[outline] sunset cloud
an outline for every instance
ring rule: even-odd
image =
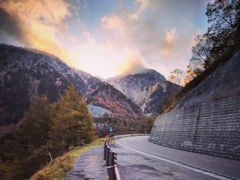
[[[102,17],[101,22],[102,22],[102,26],[106,29],[115,31],[116,32],[122,34],[120,35],[125,35],[127,28],[127,26],[122,18],[119,17],[114,15],[115,16],[107,17]]]
[[[136,20],[138,20],[140,15],[141,15],[144,10],[150,6],[150,0],[135,0],[135,4],[138,5],[139,5],[139,7],[136,12],[130,15],[130,18]]]
[[[176,28],[171,29],[170,31],[166,31],[165,36],[165,41],[169,44],[170,44],[174,43],[176,34]]]
[[[176,68],[183,69],[187,67],[190,57],[190,52],[196,35],[201,33],[206,28],[206,24],[198,24],[207,21],[203,18],[204,12],[204,7],[209,0],[198,1],[186,0],[181,1],[175,0],[164,1],[154,0],[131,0],[123,1],[117,0],[111,3],[107,0],[85,1],[74,0],[70,1],[60,0],[56,1],[52,0],[5,0],[0,2],[0,42],[10,44],[38,49],[56,55],[70,65],[88,72],[94,75],[106,78],[125,73],[137,71],[143,67],[155,69],[167,76],[169,72]]]
[[[5,15],[0,17],[0,18],[4,23],[1,29],[1,33],[0,38],[7,41],[9,37],[13,36],[18,40],[25,46],[34,48],[51,53],[53,53],[60,57],[64,59],[69,60],[67,50],[58,39],[58,36],[64,34],[66,27],[62,23],[65,18],[71,15],[69,11],[69,5],[63,1],[50,1],[46,0],[40,1],[22,0],[24,1],[5,1],[0,3],[1,13]]]
[[[141,72],[144,67],[142,60],[143,60],[141,56],[138,52],[134,52],[127,48],[125,48],[122,53],[124,61],[116,67],[117,72],[122,75],[133,74],[131,73]]]
[[[154,0],[135,0],[136,7],[135,11],[128,11],[128,9],[121,9],[118,13],[114,13],[110,16],[106,16],[102,19],[102,23],[108,35],[116,38],[123,43],[127,43],[129,48],[133,51],[138,53],[142,58],[145,66],[150,68],[157,67],[163,67],[157,71],[162,71],[161,69],[185,68],[190,58],[191,48],[193,44],[193,40],[196,35],[201,33],[201,30],[197,27],[193,25],[192,20],[200,4],[199,2],[187,0],[183,2],[175,1],[171,0],[166,2]],[[181,63],[179,59],[185,59],[185,64]],[[124,44],[119,44],[120,47],[124,48]],[[147,14],[147,16],[143,15]]]
[[[89,45],[94,46],[96,45],[96,41],[95,40],[89,32],[84,32],[84,36],[86,37],[89,44]]]
[[[163,43],[163,47],[161,48],[160,49],[160,53],[166,57],[170,56],[172,53],[174,49],[174,47],[176,43],[176,28],[174,28],[170,30],[165,32],[165,35]]]

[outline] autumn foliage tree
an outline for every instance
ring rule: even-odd
[[[61,96],[59,100],[55,105],[55,113],[52,124],[51,128],[49,144],[51,144],[53,151],[55,151],[57,155],[62,154],[69,150],[70,147],[74,147],[79,145],[83,145],[90,142],[94,137],[94,131],[92,123],[92,119],[87,107],[87,105],[83,99],[79,96],[77,91],[73,85],[71,85],[65,91],[65,95]]]
[[[41,167],[56,157],[70,150],[71,148],[91,142],[94,138],[95,133],[92,122],[92,119],[88,111],[87,105],[83,99],[84,98],[79,97],[76,88],[72,85],[65,90],[65,92],[56,103],[50,104],[46,97],[37,98],[31,106],[28,112],[25,113],[22,124],[15,131],[11,139],[8,139],[4,146],[5,151],[4,155],[5,163],[0,165],[0,179],[27,179]]]
[[[229,56],[233,56],[240,48],[240,0],[216,0],[207,4],[206,14],[208,18],[209,27],[206,33],[202,35],[198,35],[196,38],[196,45],[192,49],[192,56],[191,61],[203,61],[205,69],[211,65],[211,64],[225,54],[229,54]]]
[[[192,48],[192,55],[189,66],[188,66],[190,74],[190,80],[182,90],[178,94],[177,98],[180,98],[182,94],[183,94],[195,87],[215,69],[217,68],[220,63],[224,63],[231,59],[240,49],[240,0],[215,0],[207,3],[206,13],[208,20],[209,27],[206,32],[202,35],[198,35],[195,40],[196,40],[196,44]]]

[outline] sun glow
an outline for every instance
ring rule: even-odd
[[[101,78],[106,78],[113,77],[126,72],[133,70],[133,68],[137,68],[142,67],[142,63],[139,61],[141,58],[139,54],[133,51],[127,47],[120,51],[117,51],[117,49],[115,49],[110,45],[102,45],[100,46],[94,43],[92,44],[89,43],[88,45],[82,46],[79,48],[75,49],[73,59],[77,59],[74,62],[73,66],[80,69],[85,71],[93,75],[103,77]]]
[[[190,1],[188,6],[183,5],[178,1],[139,0],[127,1],[126,7],[124,6],[115,7],[117,3],[107,6],[96,6],[96,4],[109,3],[107,0],[97,1],[69,1],[61,0],[57,1],[47,0],[38,1],[24,0],[15,1],[9,0],[0,1],[0,20],[2,23],[0,29],[0,42],[20,46],[37,49],[54,55],[60,58],[69,65],[87,72],[95,76],[106,78],[112,77],[127,72],[131,73],[143,67],[155,69],[167,76],[169,72],[176,68],[185,69],[189,59],[192,45],[194,41],[194,37],[202,31],[205,27],[199,28],[205,21],[202,15],[199,19],[200,24],[195,22],[195,15],[191,12],[198,12],[200,4],[202,9],[204,4],[197,1]],[[173,13],[169,13],[166,7],[173,7]]]
[[[118,66],[117,65],[116,63],[120,58],[122,58],[117,55],[112,54],[108,53],[106,49],[88,48],[86,48],[83,53],[81,59],[80,63],[80,67],[88,72],[93,75],[98,75],[104,78],[117,75],[114,67]]]
[[[115,76],[118,74],[117,70],[116,70],[120,63],[121,64],[122,64],[124,57],[119,53],[112,49],[111,47],[107,46],[98,46],[95,44],[87,44],[89,45],[82,46],[74,50],[73,54],[73,59],[75,59],[73,66],[80,69],[85,71],[95,76],[99,76],[103,78],[107,78]]]

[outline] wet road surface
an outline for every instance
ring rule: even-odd
[[[126,179],[127,180],[145,180],[152,179],[150,180],[159,179],[181,179],[188,180],[199,179],[203,180],[212,179],[240,179],[240,161],[237,161],[221,158],[200,154],[169,148],[162,146],[154,144],[148,141],[148,136],[139,136],[135,137],[122,138],[116,141],[116,144],[110,146],[117,154],[117,162],[120,174],[122,180]]]

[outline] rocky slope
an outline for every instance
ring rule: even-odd
[[[110,79],[107,81],[124,94],[129,98],[133,100],[133,102],[139,106],[145,114],[156,112],[162,112],[164,98],[165,98],[172,95],[180,89],[180,86],[174,84],[166,80],[165,77],[156,71],[151,69],[145,69],[141,72],[138,72],[134,74],[130,74],[125,76],[121,76]]]
[[[175,108],[181,108],[185,107],[196,106],[202,103],[230,97],[239,96],[240,94],[240,52],[237,53],[237,54],[228,61],[226,63],[220,64],[218,66],[211,74],[204,79],[194,88],[184,94],[183,95],[176,105]]]
[[[0,126],[18,122],[33,100],[35,96],[46,95],[50,101],[55,101],[64,91],[67,86],[73,84],[75,85],[81,96],[85,96],[87,102],[107,109],[117,116],[119,115],[123,116],[124,115],[131,117],[137,116],[137,114],[141,114],[141,110],[129,99],[110,85],[84,72],[71,68],[56,57],[39,51],[27,49],[6,45],[0,45],[0,122]],[[117,112],[116,109],[122,109]]]

